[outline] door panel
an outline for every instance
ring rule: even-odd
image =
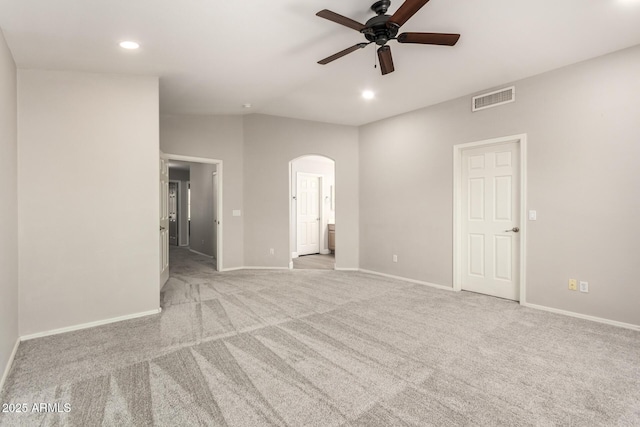
[[[495,215],[494,219],[497,221],[511,221],[512,219],[513,208],[512,197],[512,180],[511,176],[500,176],[495,178],[495,206],[494,211]]]
[[[319,197],[320,199],[320,178],[316,176],[301,173],[297,173],[297,180],[297,249],[298,255],[316,254],[320,252],[319,228],[320,224]]]
[[[484,220],[484,213],[485,209],[484,204],[484,178],[475,178],[469,180],[469,209],[468,220]]]
[[[519,143],[513,142],[504,144],[464,150],[462,154],[462,191],[461,195],[462,211],[466,213],[462,221],[462,275],[461,280],[463,289],[515,300],[519,300],[519,235],[511,230],[515,227],[519,227],[518,221],[520,217],[519,194],[519,173],[518,164],[513,160],[519,158]]]
[[[511,236],[494,236],[494,247],[495,253],[494,257],[495,267],[495,278],[510,281],[512,280],[512,253],[513,249],[512,238]]]
[[[485,258],[484,254],[485,246],[483,234],[469,234],[469,257],[468,255],[469,263],[468,270],[469,274],[479,277],[484,278],[485,274]]]

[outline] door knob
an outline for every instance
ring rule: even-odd
[[[519,232],[520,228],[519,230],[519,227],[513,227],[513,228],[509,230],[505,230],[505,232],[515,232],[515,233]]]
[[[160,231],[165,230],[165,227],[161,226],[160,227]]]

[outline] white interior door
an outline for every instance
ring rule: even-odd
[[[169,276],[169,217],[168,213],[169,197],[169,178],[168,165],[166,160],[161,158],[160,161],[159,187],[160,203],[160,236],[159,241],[160,251],[160,289],[165,284]]]
[[[462,154],[461,205],[462,220],[461,251],[461,283],[462,289],[519,301],[519,222],[520,218],[519,169],[519,144],[515,142],[502,144],[464,150]]]
[[[320,252],[320,205],[319,201],[320,195],[320,177],[308,174],[298,173],[297,178],[297,249],[298,255],[302,255],[315,254]]]

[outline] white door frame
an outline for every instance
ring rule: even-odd
[[[220,272],[223,271],[223,228],[224,224],[223,207],[223,161],[217,159],[197,157],[180,155],[167,153],[163,153],[161,158],[179,161],[198,163],[213,164],[217,164],[218,182],[217,219],[219,223],[217,231],[217,239],[216,243],[217,247],[216,270]],[[212,226],[216,226],[213,223]]]
[[[186,237],[186,246],[190,246],[190,180],[186,182],[186,192],[185,196],[187,199],[187,210],[185,214],[187,221],[187,226],[185,231]]]
[[[214,217],[215,215],[214,222],[214,230],[216,234],[216,241],[217,243],[217,236],[220,230],[220,221],[218,217],[219,212],[218,209],[218,203],[221,201],[217,200],[218,198],[218,194],[220,190],[220,181],[221,175],[218,175],[217,169],[212,174],[213,201],[216,207]],[[216,265],[217,263],[217,259],[219,251],[219,247],[216,243],[215,253],[216,259]]]
[[[454,214],[453,235],[453,291],[462,291],[462,264],[461,259],[462,237],[461,233],[462,227],[462,205],[461,201],[462,189],[461,175],[462,159],[462,152],[467,149],[493,145],[499,145],[512,142],[518,143],[520,147],[519,167],[520,171],[520,249],[519,261],[520,265],[520,298],[519,303],[522,305],[526,304],[526,245],[527,227],[526,180],[527,174],[526,170],[527,160],[527,134],[519,134],[510,136],[496,138],[474,142],[455,145],[453,149],[453,156],[454,162],[453,175],[453,210]]]
[[[160,291],[169,278],[169,239],[168,235],[169,231],[168,218],[168,192],[169,172],[168,163],[161,150],[159,153],[159,188],[159,226],[160,237],[159,242],[159,255],[158,259],[159,263],[159,281]]]

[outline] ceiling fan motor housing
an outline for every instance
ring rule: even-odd
[[[399,28],[398,26],[393,24],[387,26],[387,22],[391,16],[382,14],[368,20],[365,25],[367,27],[361,31],[369,42],[374,42],[379,45],[383,45],[396,36],[398,32]]]

